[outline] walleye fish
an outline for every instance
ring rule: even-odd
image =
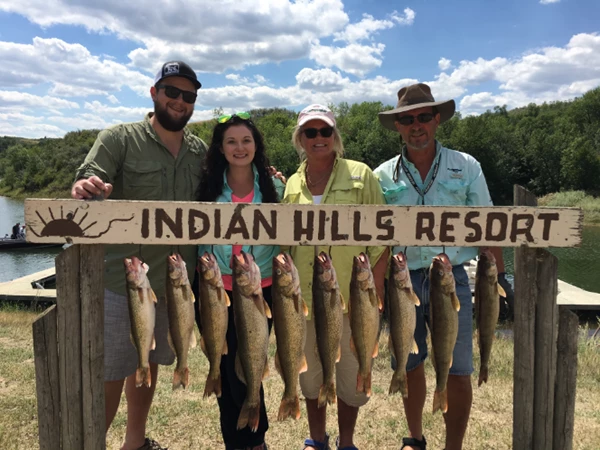
[[[199,302],[200,320],[202,327],[201,348],[208,359],[210,365],[203,396],[208,397],[214,393],[217,397],[221,397],[221,378],[220,367],[222,355],[228,352],[226,337],[228,326],[228,307],[231,303],[224,287],[220,270],[214,255],[205,252],[202,256],[198,258],[199,278]]]
[[[432,349],[432,361],[436,374],[436,385],[433,402],[433,413],[439,410],[445,413],[448,407],[447,400],[447,382],[450,368],[452,364],[453,352],[456,343],[458,332],[458,312],[460,308],[459,300],[456,294],[454,277],[451,264],[447,255],[442,253],[434,257],[430,269],[430,325]]]
[[[351,329],[350,348],[359,363],[356,388],[357,392],[364,392],[367,396],[371,396],[372,359],[378,355],[378,342],[380,318],[380,311],[383,311],[383,304],[376,291],[372,272],[368,256],[362,252],[354,258],[350,286],[350,298],[348,308]]]
[[[151,287],[147,274],[149,268],[136,257],[124,258],[126,277],[127,294],[131,329],[131,339],[138,353],[138,366],[136,372],[136,387],[144,385],[151,388],[151,375],[149,363],[149,352],[154,349],[156,345],[154,335],[157,297]]]
[[[298,374],[307,371],[307,363],[304,351],[306,339],[306,317],[308,313],[308,309],[301,295],[299,275],[291,256],[286,253],[281,253],[273,258],[273,283],[272,287],[273,297],[273,306],[272,310],[277,346],[275,357],[275,366],[284,381],[285,387],[278,414],[278,420],[282,421],[289,417],[296,419],[300,418],[300,409],[298,391]]]
[[[187,388],[189,383],[188,354],[190,348],[196,347],[196,338],[194,333],[195,317],[194,304],[195,300],[189,280],[185,260],[178,254],[167,256],[167,272],[166,293],[169,328],[168,339],[170,345],[177,357],[177,362],[173,377],[172,388],[176,389],[180,387]]]
[[[408,392],[406,366],[410,353],[418,354],[418,347],[414,337],[416,325],[416,306],[420,306],[420,302],[413,289],[406,258],[402,251],[392,257],[391,274],[388,285],[389,289],[388,297],[389,301],[390,340],[389,348],[396,361],[396,367],[390,385],[389,394],[400,392],[403,397],[408,397]]]
[[[313,306],[318,354],[322,365],[323,375],[323,380],[318,397],[318,406],[321,407],[328,403],[331,404],[336,403],[335,374],[335,364],[341,359],[341,342],[343,327],[343,311],[345,304],[341,294],[335,270],[328,253],[322,252],[314,260],[312,292],[313,296]]]
[[[232,293],[235,323],[238,345],[235,361],[236,376],[247,386],[246,398],[243,403],[236,428],[241,429],[247,426],[255,433],[258,429],[260,414],[260,389],[262,381],[268,374],[268,355],[269,333],[267,318],[271,318],[271,311],[262,294],[260,271],[253,258],[250,254],[243,252],[233,258],[233,289]]]
[[[489,249],[481,249],[476,271],[475,290],[475,312],[478,335],[478,340],[480,352],[480,370],[478,382],[478,386],[488,381],[489,363],[494,336],[499,314],[499,296],[506,297],[506,293],[502,287],[498,284],[498,271],[495,258]]]

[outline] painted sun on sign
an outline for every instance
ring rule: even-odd
[[[34,235],[38,237],[47,237],[51,236],[60,237],[77,237],[98,238],[108,232],[114,222],[125,222],[133,220],[134,215],[128,218],[117,218],[110,220],[106,229],[94,235],[86,234],[86,231],[97,225],[97,221],[88,224],[84,223],[88,215],[87,211],[77,222],[76,218],[79,208],[77,208],[72,212],[68,212],[65,217],[62,205],[60,208],[60,218],[55,217],[51,208],[47,208],[51,219],[49,220],[44,219],[38,210],[35,211],[44,226],[39,233],[32,227],[28,227]]]

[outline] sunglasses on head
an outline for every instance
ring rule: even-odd
[[[219,116],[217,120],[219,124],[225,123],[232,119],[234,117],[238,117],[241,119],[245,120],[249,120],[251,116],[250,117],[250,113],[246,112],[239,112],[232,114],[228,114]]]
[[[397,120],[400,124],[405,126],[413,124],[415,120],[415,116],[411,115],[405,115],[397,118]],[[421,123],[426,123],[431,121],[435,116],[433,113],[421,113],[416,116],[416,119]]]
[[[316,138],[317,134],[320,134],[322,137],[327,138],[331,137],[333,133],[334,129],[333,127],[325,127],[320,129],[314,128],[307,128],[302,130],[306,137],[310,139]]]
[[[190,104],[194,104],[198,95],[194,92],[182,90],[174,86],[161,84],[156,86],[156,90],[164,89],[165,95],[172,99],[177,99],[181,95],[184,102]]]

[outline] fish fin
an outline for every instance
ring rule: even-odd
[[[193,329],[192,328],[190,335],[190,348],[196,348],[197,346],[197,341],[195,333]]]
[[[274,363],[275,365],[276,370],[282,377],[283,379],[283,373],[280,362],[278,350],[275,353]]]
[[[458,298],[456,294],[456,292],[453,292],[451,296],[452,305],[457,312],[460,310],[460,303]]]
[[[151,295],[151,299],[156,305],[158,301],[157,298],[157,297],[155,293],[151,288],[150,290]]]
[[[349,303],[347,304],[342,294],[338,290],[339,294],[339,297],[342,309],[345,309],[346,307],[346,303],[348,306],[348,311],[350,311],[350,305]]]
[[[358,356],[356,348],[353,337],[352,335],[350,338],[350,349],[354,356],[358,359]],[[337,362],[340,360],[339,355],[338,358],[336,361]]]
[[[421,303],[418,297],[414,291],[412,289],[409,297],[413,302],[415,305],[416,306],[420,306]]]
[[[341,357],[341,343],[338,347],[336,358],[335,363],[336,361],[336,363],[340,361]]]
[[[148,264],[144,263],[142,263],[142,268],[143,268],[145,273],[147,274],[149,270],[149,268]]]
[[[241,361],[239,357],[239,353],[236,353],[235,362],[235,371],[236,375],[241,382],[246,385],[247,385],[243,370],[243,368],[241,364]]]
[[[153,334],[151,346],[151,350],[155,350],[156,348],[156,342],[155,337]]]
[[[403,370],[398,370],[394,371],[391,382],[390,381],[389,395],[394,394],[400,392],[404,398],[408,398],[408,386],[406,370],[402,369]]]
[[[367,372],[369,373],[367,375],[363,377],[359,371],[357,374],[357,380],[356,391],[365,393],[366,396],[369,397],[371,396],[371,372]]]
[[[206,344],[203,336],[201,336],[200,339],[200,346],[203,353],[208,357],[207,351],[206,348]]]
[[[152,384],[151,379],[151,374],[150,367],[148,366],[146,367],[138,367],[136,371],[136,387],[140,387],[144,385],[149,388],[150,388]]]
[[[209,373],[206,381],[205,388],[203,396],[205,398],[209,397],[213,392],[217,398],[221,398],[221,388],[222,384],[220,371],[216,378],[212,378]]]
[[[328,383],[323,383],[320,388],[318,396],[318,407],[320,408],[328,404],[335,404],[337,395],[336,394],[336,389],[333,380]]]
[[[379,344],[378,340],[375,344],[375,345],[372,356],[374,358],[378,356],[379,352]]]
[[[172,385],[172,389],[175,390],[182,386],[186,390],[189,380],[189,369],[187,367],[180,369],[175,368]]]
[[[478,381],[478,387],[480,387],[484,381],[487,385],[488,377],[488,371],[489,371],[487,366],[482,366],[480,369],[480,371]]]
[[[238,430],[245,428],[247,425],[251,430],[252,432],[256,432],[258,428],[260,417],[260,403],[255,406],[249,406],[247,400],[244,400],[240,413],[238,420],[237,427]]]
[[[270,373],[268,361],[268,354],[265,360],[265,364],[262,377],[263,380],[267,378],[268,377]]]
[[[130,341],[135,348],[136,346],[135,341],[132,333],[130,332],[129,338],[130,336]]]
[[[497,289],[499,296],[500,296],[506,299],[507,295],[503,287],[498,283],[497,284]]]
[[[226,306],[230,307],[229,306],[231,305],[231,301],[225,289],[221,289],[221,297],[222,301],[224,298]]]
[[[443,390],[445,391],[439,392],[437,390],[434,392],[433,407],[433,413],[434,413],[439,410],[443,412],[441,413],[446,413],[448,408],[447,395],[447,389]]]
[[[304,299],[301,296],[301,302],[304,315],[304,316],[308,316],[309,312],[308,308]]]
[[[419,353],[418,344],[417,345],[416,340],[413,339],[412,348],[411,353],[416,354],[418,354]]]
[[[227,355],[228,353],[228,346],[227,341],[225,338],[222,351],[222,355]]]
[[[395,359],[396,359],[392,338],[390,333],[389,337],[388,338],[388,348],[392,357]]]
[[[167,338],[168,344],[171,350],[175,353],[175,348],[172,337],[171,332],[171,330],[169,329],[167,334]],[[156,344],[155,345],[155,340],[153,336],[153,340],[152,349],[154,349]]]
[[[272,318],[272,313],[270,308],[268,304],[264,299],[263,297],[264,308],[266,317],[268,318]],[[261,297],[262,299],[262,296]]]
[[[282,398],[278,414],[278,421],[282,421],[288,418],[292,418],[295,420],[300,419],[300,411],[299,398],[297,394],[294,398],[288,398],[290,399]]]
[[[433,346],[432,344],[431,349],[430,356],[432,365],[435,371],[437,370],[436,367],[435,356]]]
[[[308,368],[306,357],[307,356],[303,353],[300,360],[300,364],[299,373],[302,373],[307,372]]]

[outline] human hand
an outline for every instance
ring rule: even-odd
[[[513,320],[514,316],[514,292],[512,286],[506,278],[506,273],[503,272],[498,274],[498,283],[504,290],[506,294],[506,298],[499,297],[500,305],[500,315],[501,319],[509,320]]]
[[[71,197],[75,199],[92,199],[97,196],[103,197],[105,199],[109,197],[113,189],[113,185],[109,183],[104,183],[99,177],[94,175],[86,179],[82,179],[78,180],[73,184],[71,192]]]
[[[277,170],[274,166],[270,166],[269,169],[269,175],[280,180],[283,184],[286,184],[286,177],[281,173],[283,172],[277,171]]]

